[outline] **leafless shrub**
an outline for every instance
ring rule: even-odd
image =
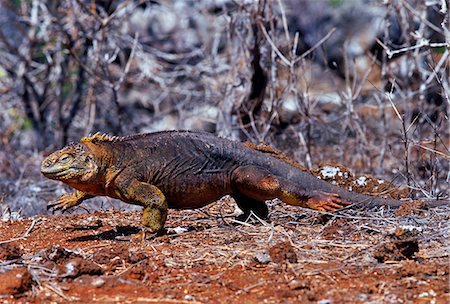
[[[285,25],[283,6],[279,0],[278,9],[279,28],[266,36],[276,59],[270,70],[275,71],[276,77],[270,78],[268,88],[283,82],[282,89],[290,90],[301,116],[300,121],[291,120],[290,125],[300,137],[298,143],[307,152],[299,155],[307,164],[311,165],[311,154],[317,158],[313,162],[323,159],[333,160],[385,174],[385,169],[394,170],[397,176],[403,177],[410,189],[436,194],[448,191],[445,180],[449,167],[448,130],[443,125],[448,125],[449,85],[448,63],[449,51],[448,9],[444,2],[402,1],[387,1],[384,6],[373,8],[373,14],[368,16],[366,12],[360,13],[368,23],[376,25],[367,32],[364,27],[354,29],[360,22],[358,5],[344,3],[341,20],[333,10],[329,17],[323,16],[321,23],[316,23],[315,16],[300,15],[299,19],[306,19],[294,32]],[[320,79],[315,79],[301,87],[299,80],[307,71],[304,66],[311,61],[324,62],[338,71],[344,81],[336,82],[335,91],[338,97],[329,113],[323,96],[315,97],[309,92],[309,86]],[[336,153],[315,155],[311,152],[323,145],[331,145],[342,152],[337,160]],[[304,2],[300,9],[322,15],[323,4]],[[266,95],[269,104],[282,104],[290,95],[283,95],[278,102],[275,94],[271,93]],[[286,1],[290,6],[290,16],[300,11],[294,2]],[[372,35],[373,42],[364,48],[365,41],[359,37]],[[294,43],[304,55],[295,58],[292,49]],[[295,64],[283,76],[283,66],[288,66],[293,57]],[[305,30],[320,32],[313,41],[307,36],[313,33],[305,33]],[[327,33],[324,29],[330,28],[328,19],[340,28],[331,28]],[[280,125],[274,124],[270,133],[279,132]],[[380,110],[376,112],[367,108],[371,104]],[[277,114],[282,117],[283,108],[279,106]],[[393,155],[403,155],[402,162]],[[276,138],[269,136],[270,140],[277,144]],[[392,167],[392,155],[396,160],[396,164]],[[418,175],[429,181],[418,180]],[[386,159],[386,150],[391,156]],[[295,22],[290,25],[295,30]],[[320,24],[318,29],[313,28]]]
[[[426,3],[419,1],[412,3],[405,1],[392,1],[387,4],[386,24],[392,26],[391,20],[397,21],[400,28],[400,35],[395,42],[389,33],[390,28],[386,27],[383,40],[377,42],[383,47],[381,70],[384,83],[384,91],[380,92],[394,109],[397,117],[401,124],[401,141],[403,145],[404,164],[402,171],[410,189],[421,190],[430,194],[438,196],[449,189],[445,185],[445,175],[449,168],[448,163],[450,158],[448,143],[443,139],[449,137],[448,129],[443,126],[448,123],[448,108],[449,104],[448,93],[449,84],[448,63],[450,37],[448,27],[448,9],[445,2]],[[427,180],[425,184],[417,180],[418,175]],[[417,162],[424,165],[417,166]]]
[[[129,67],[127,59],[131,58],[135,49],[134,40],[122,29],[122,24],[136,5],[132,2],[126,1],[117,6],[112,12],[107,12],[101,7],[81,1],[69,1],[48,3],[43,1],[34,1],[30,2],[21,2],[13,21],[23,32],[21,39],[13,41],[0,30],[0,46],[7,56],[3,56],[0,64],[14,81],[12,85],[22,102],[26,115],[31,121],[38,139],[37,144],[41,149],[55,142],[60,145],[68,141],[69,131],[75,124],[75,119],[83,108],[87,108],[84,132],[92,130],[98,99],[108,97],[118,112],[117,92],[123,83]],[[118,121],[109,127],[120,133],[120,123]],[[113,74],[112,62],[120,67],[120,71]]]

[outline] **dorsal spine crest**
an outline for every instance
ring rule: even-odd
[[[120,141],[121,138],[117,136],[111,136],[105,133],[101,134],[100,132],[96,132],[95,134],[84,137],[80,140],[80,142],[85,143],[90,143],[109,142],[115,142]]]

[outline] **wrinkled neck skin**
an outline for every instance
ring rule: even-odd
[[[78,164],[82,168],[83,171],[81,175],[75,178],[66,180],[65,183],[74,188],[85,193],[93,195],[105,195],[105,182],[106,172],[105,172],[108,167],[107,160],[110,158],[105,155],[100,154],[100,158],[96,153],[94,153],[87,145],[85,153],[90,156],[90,161]],[[86,157],[80,156],[80,161]]]
[[[78,190],[93,196],[102,196],[107,195],[111,197],[117,198],[117,194],[114,190],[114,184],[117,177],[126,165],[123,165],[126,161],[125,155],[132,153],[125,151],[126,147],[120,149],[112,146],[110,142],[100,143],[87,143],[80,143],[81,147],[81,152],[76,156],[76,160],[72,163],[73,168],[79,168],[80,171],[77,177],[69,179],[63,181],[70,186]]]
[[[90,178],[88,179],[83,178],[82,180],[80,179],[75,179],[67,180],[66,183],[70,186],[80,191],[93,195],[101,195],[104,193],[104,189],[103,185],[100,181],[100,175],[98,174],[92,174]]]

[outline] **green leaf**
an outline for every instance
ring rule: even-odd
[[[1,80],[7,77],[7,74],[5,70],[0,66],[0,80]]]
[[[329,5],[334,8],[337,8],[343,5],[344,0],[329,0]]]
[[[446,47],[436,47],[438,48],[433,48],[432,51],[433,53],[438,54],[444,54],[444,53],[446,49]]]

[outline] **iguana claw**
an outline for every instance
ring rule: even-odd
[[[56,200],[51,202],[47,205],[47,210],[51,210],[53,214],[55,211],[60,210],[63,212],[67,211],[70,208],[76,205],[77,201],[73,194],[65,194]]]
[[[343,201],[337,193],[318,192],[309,198],[307,204],[309,208],[325,212],[328,211],[334,211],[343,208],[348,205],[352,204],[351,202]]]
[[[68,193],[63,195],[56,200],[51,202],[47,205],[47,210],[52,210],[52,215],[56,211],[60,210],[63,212],[65,212],[71,208],[78,205],[84,200],[89,197],[88,195],[82,192],[78,191],[74,193]]]

